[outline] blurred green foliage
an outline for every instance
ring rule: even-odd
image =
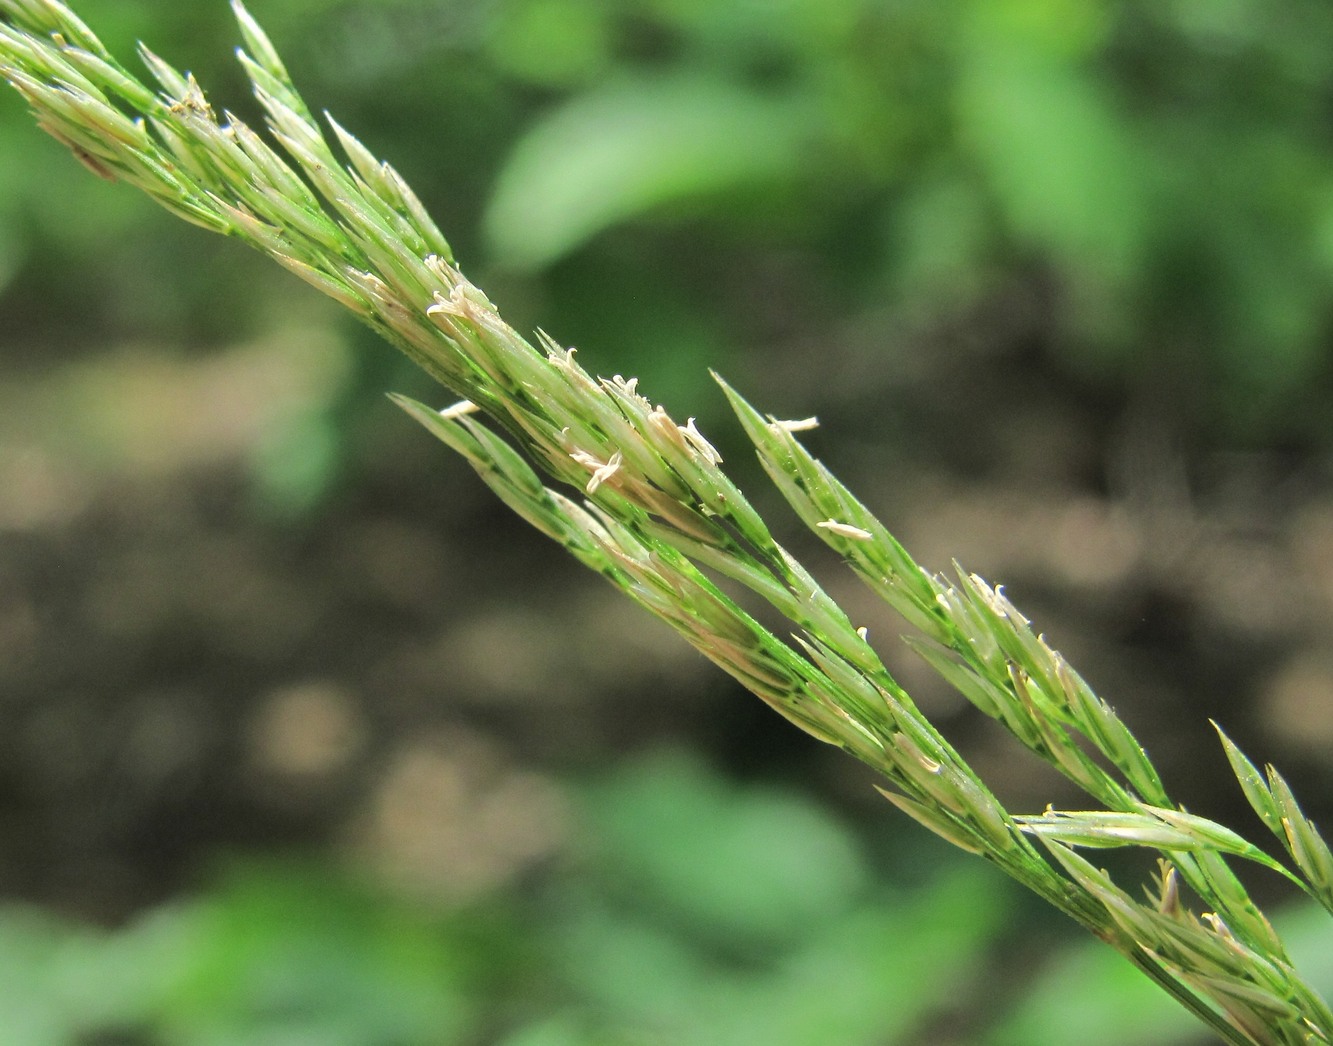
[[[681,753],[663,753],[627,763],[581,790],[578,838],[536,891],[485,896],[458,910],[415,905],[317,865],[248,862],[233,866],[205,895],[160,907],[115,932],[96,932],[20,907],[0,911],[0,1021],[9,1042],[29,1046],[100,1042],[169,1043],[184,1046],[439,1046],[488,1042],[514,1046],[633,1046],[687,1042],[723,1046],[880,1046],[940,1040],[1030,1046],[1078,1041],[1101,1046],[1187,1042],[1193,1020],[1116,955],[1090,941],[1055,956],[1031,979],[1008,970],[1005,991],[994,990],[993,952],[1019,947],[1015,934],[1027,904],[1011,884],[961,856],[944,850],[927,882],[890,885],[851,832],[824,807],[770,787],[740,786]],[[1301,910],[1282,927],[1298,949],[1317,957],[1324,928],[1318,912]]]
[[[1116,394],[1165,396],[1197,423],[1249,439],[1326,438],[1333,232],[1333,147],[1324,128],[1333,92],[1326,56],[1333,43],[1333,12],[1312,0],[1272,6],[1253,0],[605,0],[264,0],[256,12],[283,47],[307,93],[401,167],[448,229],[464,261],[501,292],[520,327],[540,322],[611,370],[640,373],[654,394],[671,400],[725,358],[754,303],[726,282],[776,252],[795,259],[810,286],[781,311],[784,324],[823,338],[885,305],[915,320],[964,318],[998,288],[1022,282],[1039,289],[1048,312],[1039,349],[1063,368]],[[220,247],[154,216],[132,195],[99,184],[24,125],[11,98],[0,127],[0,282],[15,296],[64,284],[45,305],[53,316],[79,305],[132,328],[188,317],[196,343],[240,307],[257,317],[268,300],[304,290],[284,285],[249,300],[236,289],[259,281]],[[219,103],[250,113],[223,44],[235,38],[224,4],[161,5],[88,0],[80,7],[119,50],[138,35],[212,84]]]

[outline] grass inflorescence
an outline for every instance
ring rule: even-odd
[[[393,401],[464,458],[508,506],[675,630],[702,653],[799,728],[874,767],[892,804],[947,840],[990,861],[1117,949],[1229,1043],[1278,1044],[1333,1043],[1333,1012],[1290,962],[1283,943],[1231,867],[1238,860],[1277,870],[1333,912],[1333,856],[1276,769],[1256,767],[1222,734],[1223,749],[1248,800],[1290,860],[1285,864],[1223,825],[1188,813],[1175,803],[1134,733],[995,586],[960,569],[952,579],[922,570],[876,517],[799,442],[815,420],[784,421],[760,413],[719,377],[719,384],[770,477],[800,519],[919,634],[908,641],[930,666],[1024,746],[1086,792],[1096,808],[1011,814],[892,677],[866,638],[806,568],[784,549],[723,468],[722,457],[691,418],[682,425],[627,378],[594,378],[577,363],[574,351],[539,333],[535,345],[505,323],[488,297],[462,274],[443,235],[403,179],[330,117],[323,126],[299,96],[275,47],[240,3],[233,4],[246,47],[237,54],[266,116],[268,139],[229,113],[215,113],[199,84],[144,48],[151,86],[127,71],[70,9],[54,0],[0,0],[0,74],[26,98],[40,124],[98,176],[132,184],[190,223],[245,241],[353,312],[461,399],[440,410],[398,395]],[[1159,873],[1141,900],[1081,854],[1083,850],[1136,847],[1159,854]],[[713,578],[729,578],[782,614],[794,630],[791,642],[762,625]]]

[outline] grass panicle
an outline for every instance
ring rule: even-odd
[[[127,72],[68,8],[54,0],[0,0],[0,73],[26,100],[40,125],[98,176],[129,183],[192,224],[242,240],[338,301],[462,400],[441,411],[397,395],[394,402],[464,459],[510,508],[682,635],[694,647],[806,733],[848,752],[881,773],[889,802],[943,838],[990,861],[1112,945],[1228,1042],[1265,1045],[1333,1043],[1333,1012],[1289,962],[1281,942],[1228,863],[1236,859],[1281,872],[1333,912],[1333,856],[1276,769],[1260,772],[1224,734],[1221,743],[1245,795],[1290,859],[1291,869],[1232,830],[1179,808],[1130,729],[994,586],[960,569],[952,579],[922,569],[879,521],[797,438],[816,423],[765,417],[720,378],[716,379],[769,476],[800,520],[920,635],[909,640],[928,665],[1026,748],[1074,782],[1101,808],[1011,815],[892,677],[867,639],[806,568],[787,552],[723,469],[723,459],[692,418],[681,424],[624,377],[596,379],[552,338],[522,338],[459,269],[446,240],[402,178],[330,117],[326,130],[299,95],[276,48],[239,1],[233,4],[245,46],[237,54],[265,114],[269,140],[225,110],[219,117],[199,84],[144,48],[140,55],[155,86]],[[1141,901],[1077,851],[1137,847],[1160,854],[1160,877]],[[787,618],[795,634],[788,642],[764,627],[713,578],[725,576]],[[1183,886],[1208,910],[1190,912]]]

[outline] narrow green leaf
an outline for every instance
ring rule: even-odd
[[[1291,855],[1325,906],[1333,910],[1333,854],[1313,825],[1305,816],[1289,786],[1280,773],[1270,765],[1268,775],[1272,794],[1281,813],[1285,837]]]
[[[1198,891],[1203,884],[1212,889],[1211,897],[1201,891],[1206,903],[1214,905],[1236,934],[1257,952],[1289,965],[1285,945],[1267,918],[1250,897],[1248,892],[1219,852],[1200,851],[1190,855],[1193,865],[1191,882]],[[1282,875],[1302,886],[1286,869],[1281,868]]]
[[[877,791],[892,804],[931,831],[952,844],[972,854],[981,855],[987,852],[986,848],[972,830],[955,820],[940,813],[935,808],[875,785]]]
[[[544,117],[518,142],[502,169],[483,223],[496,259],[517,268],[539,268],[561,258],[603,230],[667,203],[692,199],[751,183],[793,177],[801,170],[805,122],[800,111],[787,102],[737,84],[691,76],[622,79],[577,96]]]
[[[1200,842],[1200,847],[1238,856],[1262,865],[1285,876],[1290,877],[1290,873],[1269,855],[1230,829],[1206,818],[1173,809],[1158,808],[1140,804],[1148,813]]]
[[[930,667],[972,704],[988,716],[998,719],[1003,719],[1002,707],[1009,699],[1009,695],[1000,690],[988,679],[976,671],[974,667],[959,660],[955,653],[930,640],[909,636],[903,639]]]
[[[1141,846],[1156,849],[1190,851],[1209,845],[1198,837],[1147,814],[1118,813],[1095,811],[1052,811],[1041,815],[1015,817],[1015,821],[1023,830],[1044,840],[1050,840],[1072,846],[1095,848],[1117,848],[1127,846]]]
[[[180,72],[141,43],[138,48],[141,59],[167,95],[173,102],[187,97],[190,90],[188,81]]]
[[[253,18],[240,0],[232,0],[231,6],[246,45],[255,58],[272,76],[285,83],[290,83],[290,78],[278,52],[263,29]]]
[[[1227,758],[1248,802],[1266,826],[1280,839],[1285,838],[1281,822],[1282,814],[1261,773],[1223,731],[1218,723],[1210,720],[1222,743]]]

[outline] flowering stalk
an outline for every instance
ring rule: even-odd
[[[693,646],[797,726],[874,767],[887,781],[886,799],[945,839],[990,861],[1118,949],[1229,1043],[1333,1043],[1333,1012],[1291,965],[1281,941],[1227,862],[1239,858],[1279,871],[1333,912],[1333,856],[1275,769],[1263,774],[1223,735],[1224,748],[1246,796],[1290,856],[1295,872],[1227,828],[1179,809],[1130,730],[996,588],[959,570],[956,582],[920,569],[884,526],[797,440],[815,421],[781,421],[762,415],[717,379],[770,476],[800,518],[920,635],[912,647],[964,696],[1086,792],[1102,809],[1012,816],[888,673],[872,646],[807,570],[782,547],[722,467],[722,457],[690,418],[682,425],[638,391],[636,379],[591,377],[562,346],[540,333],[535,347],[505,323],[489,299],[462,275],[443,236],[402,178],[329,117],[327,134],[300,98],[275,48],[238,1],[233,4],[247,50],[238,52],[281,153],[229,112],[217,116],[194,79],[140,48],[156,89],[128,73],[68,8],[54,0],[0,0],[0,74],[25,96],[40,124],[98,176],[132,183],[186,221],[246,241],[345,306],[462,399],[441,411],[397,395],[394,401],[466,460],[507,505],[685,637]],[[1161,853],[1160,873],[1146,904],[1133,898],[1077,851],[1128,845]],[[727,577],[783,614],[797,630],[791,644],[769,631],[711,579]],[[1196,917],[1181,898],[1183,882],[1210,911]]]

